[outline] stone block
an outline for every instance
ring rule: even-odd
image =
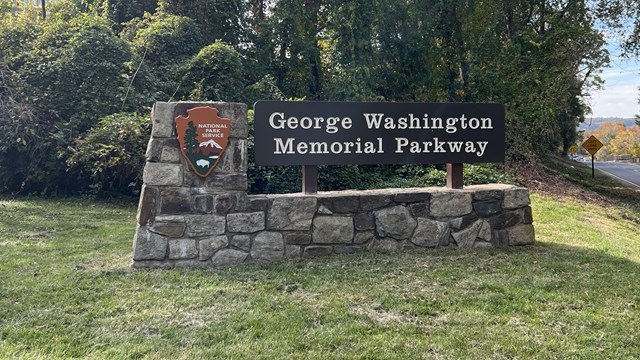
[[[523,222],[525,224],[532,224],[533,222],[533,218],[532,209],[529,205],[521,210],[522,214]]]
[[[504,191],[515,187],[513,185],[499,184],[484,184],[482,185],[477,185],[465,186],[465,190],[468,190],[472,192],[474,201],[480,201],[501,200],[503,199]]]
[[[502,202],[499,200],[489,200],[487,201],[481,201],[473,203],[473,208],[476,214],[481,217],[489,217],[497,214],[502,212]]]
[[[147,162],[143,172],[143,180],[146,185],[165,186],[181,186],[183,182],[183,167],[179,164],[159,163]]]
[[[183,171],[183,179],[182,186],[186,187],[195,188],[203,188],[206,182],[206,178],[197,175],[185,164],[185,171]]]
[[[339,196],[341,197],[329,198],[325,200],[331,200],[331,205],[327,207],[333,212],[340,214],[352,214],[358,211],[360,196]]]
[[[170,138],[175,137],[174,124],[174,118],[175,120],[174,112],[175,104],[166,102],[156,102],[153,107],[152,112],[152,131],[151,136],[155,138]]]
[[[234,235],[231,241],[231,245],[244,251],[249,251],[251,246],[251,240],[249,235]]]
[[[227,235],[221,235],[217,236],[214,236],[200,240],[198,244],[199,248],[199,260],[206,260],[210,259],[213,255],[221,249],[227,247],[229,243]]]
[[[509,235],[509,245],[513,246],[516,245],[529,245],[534,244],[535,240],[535,233],[534,226],[530,224],[520,224],[510,228],[507,231]]]
[[[354,233],[354,226],[352,217],[342,216],[318,216],[313,220],[312,237],[312,242],[318,244],[350,243],[353,239]]]
[[[492,237],[491,241],[494,247],[505,247],[509,245],[509,235],[508,231],[504,230],[492,230]]]
[[[237,203],[237,197],[231,194],[222,194],[216,196],[214,200],[214,211],[216,214],[225,215],[236,207]]]
[[[373,213],[358,213],[354,215],[354,221],[355,229],[360,231],[365,230],[374,230],[375,228],[375,222],[374,218]]]
[[[195,258],[198,254],[196,243],[196,239],[177,239],[173,240],[169,240],[169,259],[175,260],[176,259],[190,259]]]
[[[254,212],[252,213],[235,213],[227,215],[227,231],[231,232],[244,233],[251,233],[263,230],[265,229],[265,212]]]
[[[474,190],[473,193],[473,200],[476,201],[493,201],[497,200],[499,201],[503,200],[504,190]]]
[[[187,215],[185,218],[187,225],[186,235],[190,237],[195,237],[219,235],[225,234],[226,230],[226,222],[224,216],[212,215]]]
[[[502,204],[504,209],[516,209],[524,207],[530,205],[529,190],[525,188],[514,188],[512,189],[505,190],[504,195],[503,203]]]
[[[284,240],[281,233],[265,231],[256,235],[253,242],[250,254],[253,260],[260,261],[270,261],[279,260],[284,258]]]
[[[235,148],[234,143],[236,139],[229,139],[229,142],[220,159],[216,166],[217,169],[222,173],[236,173],[236,171],[233,162],[233,155]]]
[[[333,247],[329,246],[308,246],[304,248],[303,257],[305,258],[309,258],[320,257],[330,255],[333,251]]]
[[[185,216],[183,215],[160,215],[156,217],[156,221],[158,222],[171,223],[184,223],[185,221]]]
[[[179,238],[183,236],[186,228],[186,224],[184,220],[175,222],[173,221],[156,221],[150,229],[153,232],[165,236],[172,238]]]
[[[470,226],[463,230],[457,232],[453,232],[452,236],[459,248],[471,248],[478,237],[478,235],[483,224],[483,220],[478,220]]]
[[[398,240],[409,239],[417,225],[417,221],[413,218],[406,207],[402,206],[395,206],[379,210],[374,212],[377,233],[381,237],[391,237]]]
[[[463,229],[468,227],[474,223],[478,220],[478,216],[476,214],[472,213],[461,217],[455,218],[449,221],[450,226],[454,229],[457,230]]]
[[[312,239],[311,235],[312,234],[299,232],[300,233],[287,233],[285,236],[285,240],[286,244],[291,245],[306,245],[311,243]]]
[[[266,211],[268,207],[268,200],[269,199],[260,197],[261,198],[251,197],[252,196],[248,197],[248,203],[246,209],[248,211],[253,212],[258,211],[262,211],[266,212]]]
[[[492,217],[487,220],[491,226],[492,229],[496,229],[498,230],[507,228],[513,226],[522,222],[522,216],[519,212],[512,211],[508,212],[504,212],[498,215]]]
[[[424,202],[428,202],[431,196],[428,192],[406,192],[404,193],[399,193],[395,195],[394,201],[397,203],[409,203]]]
[[[222,249],[213,255],[211,262],[213,266],[218,267],[225,267],[238,265],[244,263],[248,256],[249,255],[245,252],[233,249]]]
[[[375,232],[373,231],[360,231],[362,232],[357,232],[354,237],[354,241],[352,241],[356,244],[364,244],[369,242],[375,238]]]
[[[189,189],[183,188],[170,188],[168,189],[161,190],[160,197],[160,214],[191,214],[191,197]]]
[[[313,218],[316,211],[317,201],[316,197],[279,197],[271,199],[270,208],[267,217],[267,228],[271,230],[310,230]]]
[[[139,202],[137,214],[137,221],[139,225],[148,225],[154,222],[156,214],[156,200],[158,196],[158,192],[157,188],[147,186],[143,184],[140,197]]]
[[[472,196],[470,192],[456,191],[440,191],[431,194],[430,207],[430,216],[438,218],[447,217],[459,217],[472,213]]]
[[[247,140],[241,139],[237,139],[235,142],[235,146],[233,156],[233,162],[235,171],[242,172],[246,172],[248,168],[247,144]]]
[[[179,149],[179,144],[177,138],[150,138],[145,155],[147,161],[152,162],[156,162],[179,163],[181,155]]]
[[[180,163],[182,156],[182,155],[178,147],[169,146],[165,145],[162,149],[160,157],[160,162],[169,163]]]
[[[208,176],[205,180],[204,186],[209,189],[213,189],[223,191],[243,191],[243,192],[247,190],[247,173],[216,173],[214,172]]]
[[[478,238],[482,240],[487,242],[491,242],[492,240],[492,230],[490,224],[486,221],[482,221],[482,225],[478,234]]]
[[[332,215],[333,213],[331,210],[324,205],[320,204],[322,205],[319,205],[317,212],[318,215]],[[320,199],[318,203],[322,203],[322,200],[324,199]]]
[[[297,259],[301,258],[302,254],[302,247],[298,245],[286,245],[285,250],[285,257],[288,259]]]
[[[422,202],[418,203],[415,203],[407,205],[412,216],[416,217],[422,217],[424,218],[429,217],[430,213],[429,212],[429,202]]]
[[[211,195],[195,195],[193,198],[193,209],[196,213],[205,214],[209,214],[213,213],[214,209],[214,197]]]
[[[222,172],[231,173],[239,173],[246,172],[248,167],[247,158],[247,141],[243,139],[235,139],[230,139],[230,140],[220,161],[217,166]]]
[[[422,247],[436,247],[442,244],[447,244],[450,236],[450,229],[448,223],[424,218],[417,218],[417,226],[410,241],[416,245]]]
[[[150,232],[144,227],[138,226],[136,232],[134,239],[133,252],[133,260],[164,260],[167,255],[167,249],[168,239],[161,235]]]
[[[389,205],[393,202],[393,195],[381,194],[368,194],[360,196],[360,211],[366,212],[382,208]]]

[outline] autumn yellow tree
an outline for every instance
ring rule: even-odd
[[[619,132],[610,142],[609,147],[610,151],[612,155],[622,155],[629,154],[633,157],[640,157],[640,126],[636,125]]]

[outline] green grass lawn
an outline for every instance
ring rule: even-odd
[[[552,359],[630,359],[640,357],[640,211],[612,205],[602,206],[532,194],[532,203],[538,242],[536,246],[491,250],[439,250],[408,254],[367,254],[213,270],[131,270],[130,260],[135,218],[135,205],[92,203],[86,200],[0,200],[0,359],[58,359],[81,358],[116,359],[292,358],[501,359],[525,358]]]

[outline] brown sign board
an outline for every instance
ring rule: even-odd
[[[505,154],[505,110],[502,104],[474,103],[398,103],[382,102],[258,101],[254,107],[255,147],[255,162],[260,165],[332,165],[355,164],[426,164],[503,162]]]
[[[199,176],[204,177],[208,176],[219,162],[227,146],[231,129],[231,123],[230,119],[222,118],[218,116],[218,110],[211,107],[196,107],[187,110],[188,117],[179,116],[175,118],[177,138],[180,146],[181,152],[192,170]]]
[[[590,154],[593,156],[594,155],[603,147],[603,145],[596,137],[592,135],[582,144],[583,148]]]

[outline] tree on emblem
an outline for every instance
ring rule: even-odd
[[[199,144],[197,130],[193,122],[191,120],[188,124],[188,128],[185,132],[184,139],[185,149],[188,155],[193,155],[199,147]]]

